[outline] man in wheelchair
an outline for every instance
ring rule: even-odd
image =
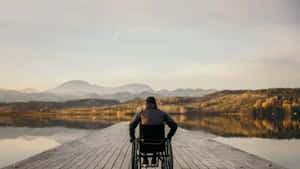
[[[165,157],[169,156],[165,149],[168,149],[168,146],[171,146],[170,142],[172,137],[175,133],[177,128],[177,124],[167,113],[160,110],[157,107],[156,101],[154,97],[146,97],[146,109],[136,114],[136,115],[131,122],[129,126],[130,142],[139,146],[135,149],[138,149],[143,159],[143,166],[149,166],[148,157],[152,157],[151,162],[152,166],[157,164],[157,155]],[[138,125],[140,123],[140,131],[139,135],[140,135],[139,139],[135,139],[135,129]],[[170,129],[166,140],[165,135],[164,128],[165,122],[170,128]],[[152,156],[147,155],[150,153]],[[170,168],[168,167],[162,167],[163,168]],[[165,160],[164,158],[161,159]]]

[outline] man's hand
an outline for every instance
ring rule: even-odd
[[[130,138],[130,142],[132,143],[135,139],[136,138]]]

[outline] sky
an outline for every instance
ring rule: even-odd
[[[83,80],[102,86],[116,86],[131,83],[142,83],[147,84],[156,89],[197,88],[234,89],[249,89],[283,87],[300,87],[300,0],[212,0],[206,1],[192,0],[89,0],[0,0],[0,73],[1,79],[0,88],[9,89],[37,88],[44,91],[68,80]]]

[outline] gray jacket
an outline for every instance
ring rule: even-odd
[[[158,109],[146,109],[136,114],[132,121],[130,122],[129,129],[131,139],[135,138],[135,129],[140,122],[143,125],[157,125],[164,124],[166,123],[171,129],[168,134],[167,137],[170,138],[175,134],[177,128],[177,124],[176,123],[167,113],[162,111]]]

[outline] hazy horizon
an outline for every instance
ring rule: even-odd
[[[54,86],[48,88],[42,89],[30,87],[31,86],[24,88],[1,88],[0,86],[0,91],[1,89],[8,90],[17,90],[19,91],[29,89],[33,89],[41,91],[43,91],[55,88],[58,86],[68,82],[75,81],[80,81],[87,82],[91,85],[95,85],[101,87],[117,87],[125,85],[134,84],[147,85],[153,89],[156,90],[163,90],[165,89],[170,90],[183,89],[187,89],[186,87],[170,88],[154,88],[150,85],[145,83],[135,82],[127,83],[116,85],[107,85],[105,86],[101,84],[98,84],[84,80],[78,79],[74,79],[72,80],[64,81]],[[207,89],[205,88],[198,87],[196,88],[190,88],[192,89],[196,89],[198,88],[203,89]],[[209,89],[214,89],[212,88],[206,88]]]
[[[64,81],[58,84],[48,88],[43,89],[31,87],[30,86],[25,88],[1,88],[0,86],[0,91],[1,89],[6,90],[14,90],[18,91],[27,90],[32,90],[30,89],[36,90],[39,92],[45,92],[45,91],[53,89],[64,83],[72,81],[81,81],[87,82],[91,85],[95,85],[101,87],[119,87],[125,85],[134,84],[147,85],[156,91],[163,90],[168,90],[185,89],[196,89],[213,90],[221,91],[224,90],[257,90],[262,89],[279,88],[300,88],[298,87],[276,87],[258,88],[222,88],[216,89],[218,88],[212,88],[190,87],[186,87],[168,88],[154,88],[150,85],[149,84],[136,82],[120,84],[118,85],[114,85],[108,86],[110,85],[103,86],[105,85],[98,84],[84,80],[77,79],[75,80],[74,79],[72,80]]]
[[[113,0],[93,0],[89,1],[79,0],[56,0],[48,1],[30,0],[26,1],[14,0],[5,0],[0,2],[0,72],[1,80],[0,89],[14,89],[35,88],[41,90],[49,89],[69,80],[82,80],[102,86],[117,86],[129,83],[140,83],[149,85],[154,89],[199,88],[220,90],[225,89],[248,89],[290,87],[300,87],[300,16],[298,11],[300,7],[300,1],[265,0],[247,0],[243,1],[235,0],[187,1],[173,0],[159,1],[131,0],[127,1]]]

